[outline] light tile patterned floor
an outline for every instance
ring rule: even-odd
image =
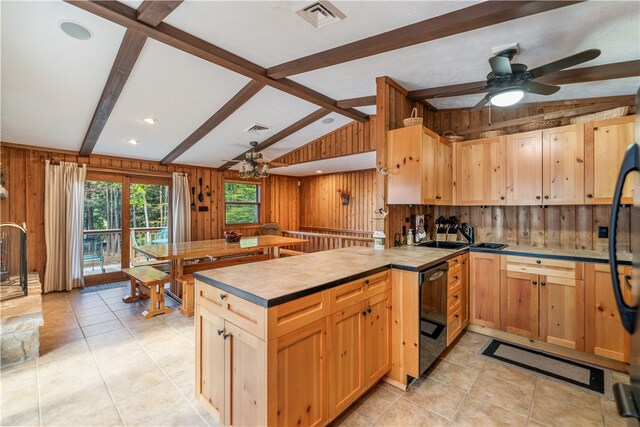
[[[124,304],[121,300],[128,288],[114,288],[92,292],[49,293],[43,297],[45,325],[41,330],[41,357],[36,361],[2,369],[0,376],[1,396],[1,425],[69,426],[154,425],[204,426],[216,424],[210,415],[197,403],[194,393],[194,323],[177,312],[147,320],[141,319],[142,303]],[[376,386],[336,421],[334,425],[443,426],[455,425],[466,426],[623,426],[627,423],[616,414],[615,403],[574,387],[479,357],[474,353],[485,343],[485,336],[466,332],[435,366],[406,393],[384,383]],[[628,376],[615,374],[614,381],[628,381]],[[168,304],[176,306],[169,298]]]

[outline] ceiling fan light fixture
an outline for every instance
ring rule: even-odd
[[[508,88],[510,89],[501,90],[494,93],[490,95],[490,101],[493,106],[502,107],[507,107],[515,104],[521,100],[524,96],[526,94],[526,90],[522,88]]]

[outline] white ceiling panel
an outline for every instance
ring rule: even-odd
[[[116,105],[96,145],[95,153],[131,157],[152,160],[161,160],[226,103],[249,82],[247,78],[151,39],[148,39]],[[149,116],[156,118],[159,122],[154,125],[146,124],[143,119]],[[132,138],[139,140],[139,145],[131,145],[127,141]]]
[[[336,99],[369,96],[375,94],[375,78],[384,75],[391,77],[409,90],[443,86],[484,80],[490,69],[488,60],[492,53],[492,47],[518,42],[521,52],[513,61],[525,64],[532,68],[590,48],[598,48],[603,52],[597,59],[577,66],[582,67],[638,59],[640,54],[640,2],[608,2],[594,1],[577,4],[552,11],[394,51],[294,76],[291,79]]]
[[[272,160],[277,158],[333,131],[351,122],[352,120],[336,113],[330,113],[330,114],[293,134],[285,138],[276,144],[262,151],[265,158]],[[331,123],[323,123],[322,121],[331,118],[335,120]]]
[[[1,11],[1,137],[3,141],[77,151],[80,147],[125,32],[125,29],[69,4],[59,1],[37,1],[33,2],[1,1],[0,5]],[[72,21],[87,27],[94,36],[88,40],[77,40],[63,33],[59,26],[62,21]]]
[[[165,22],[236,54],[261,66],[268,67],[407,25],[472,5],[479,2],[453,1],[338,1],[331,2],[346,15],[345,19],[322,28],[316,29],[297,15],[297,11],[315,2],[315,0],[303,1],[186,1],[167,17]]]
[[[376,167],[376,152],[368,152],[354,155],[345,156],[337,158],[329,159],[297,164],[285,167],[273,168],[270,169],[270,174],[293,176],[299,177],[313,175],[317,175],[357,170],[372,169]]]
[[[226,161],[235,157],[250,149],[249,142],[253,140],[261,142],[276,134],[290,125],[320,108],[312,104],[269,87],[266,87],[236,111],[226,120],[175,161],[177,163],[216,167],[220,166]],[[270,127],[271,131],[262,135],[258,135],[242,132],[256,123]]]

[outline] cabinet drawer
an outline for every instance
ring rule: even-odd
[[[461,315],[462,309],[461,306],[458,310],[448,317],[447,324],[447,346],[458,336],[462,329],[462,322]]]
[[[457,273],[451,274],[448,276],[448,280],[447,284],[448,292],[447,291],[448,296],[451,296],[461,288],[461,271],[459,268]]]
[[[273,307],[268,310],[268,341],[280,337],[301,327],[321,319],[329,315],[329,291],[323,291],[304,297]]]
[[[457,266],[459,266],[461,263],[461,256],[457,256],[457,257],[449,259],[447,262],[448,262],[449,270],[450,271]]]
[[[196,280],[196,303],[227,320],[255,336],[263,340],[265,339],[266,309],[237,296],[213,286]]]
[[[389,279],[389,270],[362,278],[331,289],[329,290],[330,306],[330,313],[334,313],[356,303],[363,301],[368,298],[391,288],[391,283]]]
[[[458,310],[459,310],[462,305],[462,288],[460,287],[459,289],[448,297],[447,311],[447,315],[450,316],[454,314]]]
[[[568,278],[580,280],[583,279],[583,271],[584,267],[583,263],[570,261],[531,257],[526,257],[506,255],[501,255],[501,269],[507,271],[512,272],[542,275],[561,278]]]

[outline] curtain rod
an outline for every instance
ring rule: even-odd
[[[172,172],[153,171],[149,170],[132,169],[90,165],[86,163],[77,163],[79,166],[86,166],[87,171],[96,172],[124,175],[141,176],[152,177],[171,178]],[[45,164],[48,160],[51,165],[60,165],[60,161],[56,161],[49,159],[41,159]],[[179,172],[181,174],[187,175],[187,173]],[[66,162],[69,163],[75,163],[77,162]]]

